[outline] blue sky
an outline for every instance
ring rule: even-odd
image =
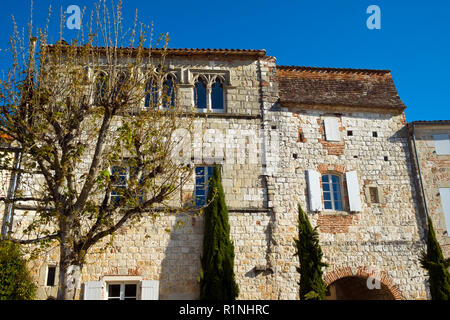
[[[323,0],[319,1],[293,0],[239,0],[220,1],[210,0],[182,1],[124,0],[124,13],[125,23],[131,24],[137,7],[140,20],[145,23],[154,22],[156,33],[170,32],[170,47],[191,48],[217,48],[266,49],[268,55],[276,56],[278,65],[291,65],[353,68],[390,69],[400,97],[407,106],[406,113],[407,121],[450,119],[450,1],[395,0],[386,1],[376,0]],[[29,16],[30,0],[1,0],[0,5],[0,70],[8,67],[5,51],[12,31],[11,14],[15,16],[19,26],[26,26]],[[61,7],[64,12],[69,5],[77,5],[90,11],[94,8],[92,0],[35,0],[34,7],[35,24],[44,26],[49,4],[53,7],[51,31],[56,38],[59,30],[59,13]],[[381,10],[381,30],[369,30],[366,26],[367,15],[366,10],[369,5],[378,5]],[[64,32],[66,41],[76,37],[76,32],[65,28]]]

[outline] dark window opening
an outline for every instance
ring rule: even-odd
[[[97,76],[97,77],[95,85],[95,101],[98,102],[105,97],[107,88],[107,76],[104,74],[102,73]]]
[[[166,108],[173,108],[175,103],[175,90],[174,81],[172,77],[168,76],[166,80],[164,81],[163,86],[163,90],[164,94],[163,99],[163,107]]]
[[[49,286],[53,286],[55,285],[56,267],[54,266],[48,266],[47,276],[47,280],[46,285]]]
[[[152,78],[147,81],[146,87],[145,106],[146,107],[153,107],[157,106],[158,102],[159,95],[157,81],[156,81]]]
[[[378,137],[378,135],[376,131],[375,131],[373,132],[372,133],[373,138],[374,137]]]
[[[370,201],[372,203],[379,203],[379,200],[377,187],[369,187]]]
[[[223,86],[220,80],[216,78],[216,80],[212,87],[211,94],[211,104],[212,102],[211,108],[214,110],[223,110],[224,108],[224,97]]]
[[[207,106],[206,101],[206,84],[202,78],[199,78],[195,85],[194,92],[194,100],[195,106],[199,109],[206,109]]]
[[[384,161],[388,161],[388,157],[386,156],[384,156]]]
[[[352,130],[348,130],[347,132],[347,136],[353,136],[353,131]]]

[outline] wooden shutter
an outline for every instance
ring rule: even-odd
[[[141,283],[141,300],[158,300],[159,296],[159,281],[155,280],[142,280]]]
[[[327,142],[328,141],[340,141],[340,135],[338,119],[337,118],[333,118],[329,117],[331,118],[324,118],[325,134]]]
[[[83,299],[86,300],[102,300],[102,281],[89,281],[91,282],[86,282],[84,285],[84,295]]]
[[[320,184],[320,181],[321,177],[320,173],[314,170],[307,170],[307,179],[308,193],[310,205],[310,210],[313,211],[322,211],[322,199],[321,195],[322,195]]]
[[[433,135],[434,142],[437,156],[438,155],[450,155],[450,144],[449,135],[447,134],[440,134],[436,135]]]
[[[361,203],[359,185],[358,181],[357,172],[355,171],[349,171],[351,172],[346,172],[346,176],[347,188],[349,200],[350,211],[362,211],[361,207]]]
[[[439,192],[440,194],[443,211],[447,230],[447,236],[449,236],[450,234],[450,188],[439,188]]]

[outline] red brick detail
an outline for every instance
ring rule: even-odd
[[[319,164],[316,170],[322,174],[323,174],[331,172],[335,172],[338,173],[343,174],[347,171],[346,170],[345,166],[340,165],[326,164]]]
[[[324,126],[322,122],[321,118],[317,118],[317,121],[319,125],[319,134],[320,132],[322,138],[319,138],[318,141],[322,144],[323,148],[327,150],[328,155],[342,155],[344,154],[345,146],[345,142],[331,142],[326,140],[325,137]],[[342,132],[345,128],[341,126],[339,129]]]
[[[334,282],[342,278],[349,277],[360,277],[367,278],[374,275],[376,271],[369,272],[369,268],[365,267],[359,267],[356,273],[354,275],[350,267],[343,267],[334,270],[325,274],[324,279],[327,287]],[[380,271],[380,282],[390,291],[393,296],[395,300],[406,300],[402,294],[397,285],[394,285],[392,280],[385,271]]]
[[[317,223],[319,225],[319,229],[321,233],[337,234],[338,233],[347,233],[350,226],[359,221],[359,216],[351,214],[347,215],[337,215],[329,214],[319,215]]]

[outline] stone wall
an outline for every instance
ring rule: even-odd
[[[447,231],[446,223],[444,213],[442,207],[441,195],[439,193],[439,188],[450,188],[450,155],[437,155],[433,138],[433,135],[450,133],[450,125],[443,125],[435,124],[421,125],[414,125],[415,143],[415,149],[413,137],[411,135],[411,148],[414,156],[417,149],[417,158],[419,163],[416,162],[416,169],[417,179],[419,179],[419,167],[420,165],[421,181],[423,184],[428,212],[433,222],[437,238],[440,244],[446,258],[450,258],[450,237]]]
[[[176,78],[179,96],[184,107],[192,107],[194,80],[200,74],[211,80],[218,76],[224,79],[226,109],[224,114],[201,115],[196,121],[197,126],[226,135],[232,130],[239,133],[236,138],[237,144],[251,147],[235,157],[236,161],[227,161],[230,154],[214,155],[215,162],[222,163],[222,175],[226,201],[230,211],[231,237],[235,245],[235,271],[240,290],[239,299],[298,299],[298,260],[294,255],[294,240],[297,236],[297,204],[300,203],[314,225],[319,225],[320,240],[328,266],[324,276],[329,280],[352,275],[367,276],[378,269],[385,287],[390,288],[396,298],[425,299],[429,297],[425,282],[425,275],[418,262],[420,252],[424,245],[412,172],[404,114],[384,108],[350,107],[319,105],[290,105],[289,109],[280,102],[275,58],[243,58],[212,55],[207,57],[174,57],[166,59],[170,70]],[[82,273],[82,282],[103,280],[107,277],[136,277],[143,280],[159,280],[159,299],[198,299],[199,293],[198,280],[203,237],[203,217],[192,212],[181,215],[164,215],[155,219],[144,218],[139,226],[121,229],[114,238],[113,246],[105,246],[109,239],[105,239],[91,250]],[[344,211],[310,212],[305,171],[311,169],[322,173],[332,172],[343,177],[347,171],[357,171],[362,208],[360,212],[349,212],[348,195],[343,193]],[[35,278],[39,285],[39,299],[55,294],[55,289],[44,286],[47,265],[58,265],[58,248],[49,249],[31,264]],[[340,141],[330,142],[326,140],[322,121],[325,116],[339,117]],[[172,201],[181,204],[191,197],[194,189],[194,176],[191,183],[186,185]],[[16,210],[16,228],[19,232],[30,215],[23,210]],[[221,140],[213,142],[216,149],[225,148],[228,142]],[[194,157],[194,164],[205,165],[208,159]],[[379,201],[371,201],[371,190],[376,190]],[[247,138],[243,132],[253,132],[255,138]],[[342,188],[347,188],[344,178]],[[338,270],[348,270],[343,274]]]

